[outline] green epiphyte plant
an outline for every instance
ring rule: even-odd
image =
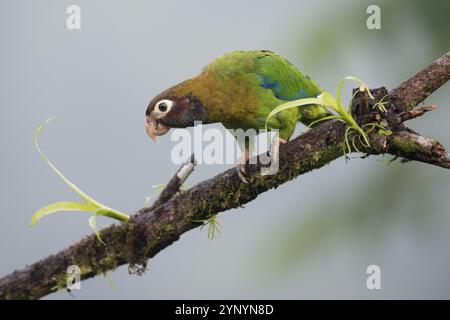
[[[358,82],[361,89],[365,90],[368,93],[369,97],[373,99],[373,97],[367,85],[359,78],[352,76],[347,76],[339,82],[337,89],[336,98],[330,93],[326,91],[323,92],[315,98],[307,98],[295,100],[282,104],[272,110],[266,119],[265,128],[267,132],[268,128],[268,123],[270,119],[277,114],[285,110],[310,105],[320,105],[325,107],[331,111],[332,115],[321,118],[309,124],[309,127],[324,121],[333,120],[339,120],[344,122],[348,125],[345,132],[345,142],[344,153],[350,152],[352,150],[350,145],[349,136],[349,132],[352,130],[356,132],[358,137],[362,139],[362,144],[370,148],[366,130],[365,132],[357,123],[351,113],[351,101],[354,97],[356,92],[352,97],[346,109],[341,101],[341,91],[345,80],[350,80]],[[354,136],[352,142],[353,148],[358,151],[356,147],[355,140],[356,136]],[[381,104],[377,107],[384,108],[384,104]]]
[[[40,148],[38,141],[42,130],[47,124],[51,122],[52,118],[48,118],[43,124],[39,125],[35,132],[34,141],[35,146],[41,157],[67,186],[71,189],[83,200],[82,202],[66,201],[57,202],[44,207],[38,210],[32,217],[30,227],[35,225],[41,218],[50,214],[67,211],[80,211],[93,213],[88,222],[100,242],[105,244],[101,238],[96,225],[96,220],[97,216],[106,216],[121,221],[126,221],[130,218],[128,215],[111,208],[95,200],[89,196],[62,174],[53,164]]]

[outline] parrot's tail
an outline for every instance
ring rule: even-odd
[[[298,120],[299,121],[306,125],[309,125],[315,121],[333,114],[328,111],[328,109],[320,105],[307,105],[309,106],[300,107],[300,112]]]

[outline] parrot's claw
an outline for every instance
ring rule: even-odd
[[[237,172],[238,175],[241,181],[247,184],[248,182],[246,178],[247,171],[246,166],[247,168],[247,164],[245,163],[238,163],[236,168]]]
[[[270,147],[269,154],[269,156],[273,156],[275,154],[273,153],[278,153],[278,149],[279,145],[285,144],[289,141],[284,139],[283,139],[276,136]],[[276,146],[277,144],[278,142],[278,146]],[[276,148],[276,152],[275,150]]]

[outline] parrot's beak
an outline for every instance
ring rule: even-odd
[[[170,128],[158,122],[157,120],[150,116],[146,116],[146,131],[149,136],[152,140],[156,142],[157,140],[157,136],[159,136],[163,135],[168,132]]]

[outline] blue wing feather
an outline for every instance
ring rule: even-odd
[[[259,74],[262,80],[261,86],[266,89],[269,89],[273,91],[276,98],[280,100],[285,100],[290,101],[305,98],[313,97],[315,95],[308,94],[304,88],[300,88],[297,92],[292,93],[288,95],[285,94],[287,90],[276,80],[272,79],[268,76]]]

